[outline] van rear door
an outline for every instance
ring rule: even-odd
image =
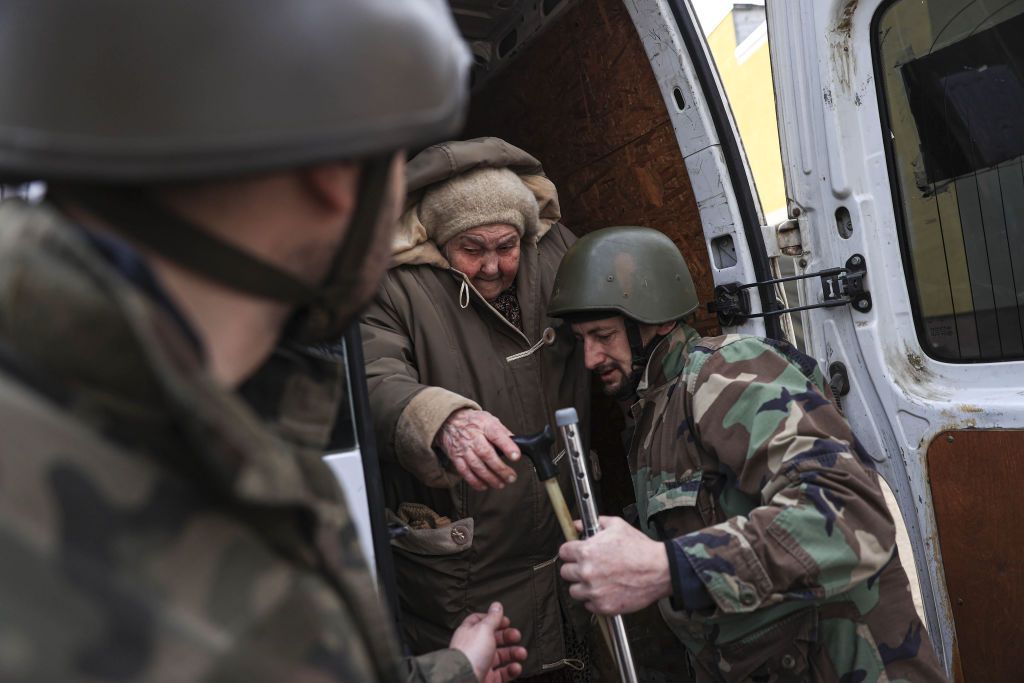
[[[700,213],[714,283],[721,289],[733,283],[755,283],[771,281],[777,272],[763,241],[762,227],[764,220],[749,166],[725,92],[690,0],[666,0],[655,2],[628,0],[625,4],[643,45],[666,106]],[[724,317],[728,331],[780,338],[786,336],[780,316]],[[783,308],[777,286],[753,284],[743,290],[742,299],[759,312]]]
[[[837,277],[801,280],[801,305],[821,304],[836,294],[853,293],[851,305],[802,311],[807,346],[841,391],[844,411],[896,494],[910,532],[932,638],[947,669],[957,680],[986,681],[1020,680],[1013,651],[1024,632],[1024,513],[1017,499],[1024,476],[1024,39],[1024,0],[768,0],[767,13],[788,199],[801,239],[798,273],[843,268]]]

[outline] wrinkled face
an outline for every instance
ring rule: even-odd
[[[486,300],[492,301],[502,292],[509,288],[515,280],[519,264],[521,239],[515,227],[505,224],[495,224],[475,227],[451,239],[444,247],[448,259],[452,266],[466,275],[474,286]]]
[[[617,316],[606,319],[572,324],[572,329],[577,340],[583,344],[585,367],[598,378],[606,395],[624,398],[623,394],[631,393],[630,378],[632,371],[632,357],[623,317]]]

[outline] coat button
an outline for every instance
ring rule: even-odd
[[[450,533],[452,539],[455,544],[460,546],[466,544],[468,540],[468,534],[466,528],[462,526],[454,526]]]
[[[542,334],[542,339],[545,344],[549,346],[555,343],[556,339],[556,335],[555,330],[551,327],[547,327]]]
[[[789,670],[794,669],[796,665],[796,661],[794,657],[790,654],[785,654],[781,660],[781,664],[784,669]]]
[[[741,604],[748,607],[754,605],[756,601],[756,597],[752,592],[745,591],[740,594],[740,600]]]

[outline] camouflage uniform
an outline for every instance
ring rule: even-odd
[[[907,578],[896,551],[894,526],[881,493],[873,465],[830,400],[830,393],[815,362],[785,343],[733,335],[704,339],[682,324],[655,348],[639,385],[637,402],[631,409],[637,424],[629,454],[642,529],[653,538],[666,540],[673,577],[673,597],[659,603],[663,615],[687,649],[698,681],[944,681],[926,632],[914,609]]]
[[[378,603],[347,512],[333,479],[317,455],[300,453],[270,432],[242,401],[218,388],[203,370],[202,352],[155,283],[146,288],[146,272],[124,277],[133,264],[113,266],[84,235],[51,209],[9,201],[0,206],[0,523],[0,681],[154,681],[158,680],[275,681],[476,680],[464,655],[449,649],[402,664],[387,617]],[[337,386],[336,377],[325,371],[323,387]],[[306,379],[304,390],[315,391],[317,384]]]

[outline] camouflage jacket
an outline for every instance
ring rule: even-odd
[[[0,517],[0,681],[326,681],[475,680],[465,657],[452,649],[403,663],[361,555],[343,500],[318,454],[299,452],[274,435],[239,398],[220,390],[203,370],[201,351],[169,310],[124,277],[82,234],[52,209],[10,201],[0,205]]]
[[[642,530],[657,539],[666,540],[673,571],[674,596],[660,603],[663,616],[691,654],[698,681],[944,681],[925,630],[913,605],[907,577],[896,551],[894,525],[883,498],[871,459],[862,451],[837,408],[815,362],[786,343],[743,336],[700,338],[694,330],[681,325],[657,346],[641,380],[633,413],[636,425],[629,455]],[[687,603],[686,597],[695,595],[706,602]],[[685,586],[690,579],[697,583],[697,593]]]

